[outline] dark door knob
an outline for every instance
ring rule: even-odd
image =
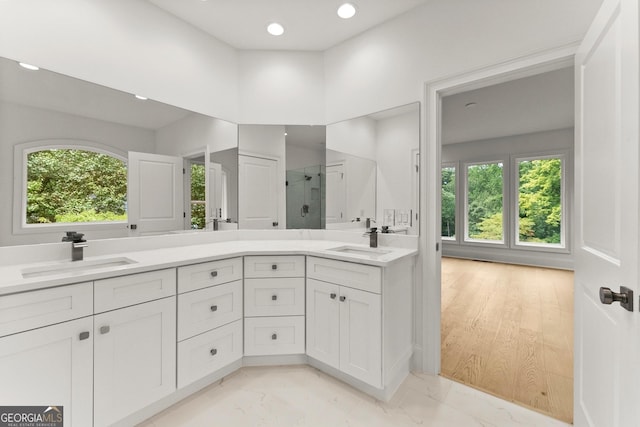
[[[601,303],[609,305],[615,302],[620,302],[622,307],[629,311],[633,311],[633,291],[621,285],[619,293],[613,291],[609,288],[605,287],[600,287],[599,295]]]

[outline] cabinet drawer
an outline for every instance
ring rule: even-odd
[[[288,256],[247,256],[244,260],[244,278],[250,278],[286,277],[305,277],[305,271],[304,256]]]
[[[380,294],[382,285],[382,273],[380,267],[366,265],[315,257],[307,257],[307,277],[323,281],[342,285],[366,291]]]
[[[233,282],[196,291],[178,295],[178,341],[182,340],[242,318],[242,280]]]
[[[264,278],[262,279],[245,279],[245,291],[244,306],[245,316],[281,316],[304,315],[305,311],[305,278]]]
[[[290,316],[286,317],[265,317],[245,318],[244,349],[244,354],[248,356],[265,355],[290,354],[299,354],[305,352],[305,320],[304,316]]]
[[[178,343],[178,389],[209,375],[243,357],[242,340],[242,320],[234,322]]]
[[[95,312],[98,313],[172,296],[176,294],[176,275],[174,268],[105,279],[94,281],[94,302]]]
[[[93,287],[91,282],[8,295],[0,297],[0,336],[3,336],[56,323],[91,315],[93,314]]]
[[[178,268],[178,293],[187,292],[242,279],[242,257],[234,258],[203,263],[181,267]]]

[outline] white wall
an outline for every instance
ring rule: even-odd
[[[13,216],[13,185],[14,167],[14,147],[18,144],[41,140],[68,140],[77,143],[87,141],[111,147],[113,151],[126,157],[127,151],[155,152],[155,133],[149,130],[45,110],[5,103],[0,103],[0,193],[5,201],[0,207],[0,246],[61,241],[60,232],[50,233],[26,234],[14,235],[12,230]],[[91,232],[86,236],[91,239],[127,235],[126,231]]]
[[[323,54],[319,52],[265,51],[239,51],[239,101],[240,109],[239,122],[247,124],[268,124],[311,125],[325,124],[324,107],[324,69]]]
[[[324,146],[319,146],[319,148],[313,148],[297,146],[298,145],[286,144],[286,170],[290,170],[299,169],[310,166],[323,165],[325,164],[325,150]]]
[[[145,1],[135,0],[112,0],[108,1],[90,0],[21,0],[17,1],[0,1],[0,56],[35,64],[47,69],[131,93],[141,94],[156,100],[216,117],[237,121],[238,113],[238,75],[237,54],[234,49]]]
[[[433,80],[580,40],[602,0],[540,0],[536,1],[472,0],[441,0],[428,3],[326,51],[325,56],[326,119],[328,123],[359,116],[423,99],[423,83]]]
[[[574,134],[573,128],[506,137],[486,140],[444,145],[442,149],[442,164],[456,164],[457,202],[456,234],[460,237],[458,242],[443,241],[443,256],[449,256],[530,265],[536,265],[569,269],[573,267],[573,257],[571,251],[572,213],[573,189],[573,161],[572,157]],[[504,209],[510,211],[514,204],[512,192],[516,189],[515,178],[510,166],[513,157],[525,157],[530,154],[548,153],[554,151],[567,151],[569,155],[564,164],[566,179],[564,186],[568,205],[564,205],[567,233],[565,237],[567,248],[566,252],[550,252],[529,247],[501,248],[462,242],[460,238],[463,233],[464,201],[462,191],[462,170],[465,162],[500,160],[504,162],[505,185],[507,196],[504,202]],[[510,240],[510,228],[507,232],[507,240]]]
[[[189,154],[208,146],[211,152],[220,151],[232,148],[237,148],[238,142],[238,136],[237,125],[234,123],[199,114],[192,113],[184,118],[160,129],[156,133],[156,147],[157,153],[178,156]]]
[[[369,117],[358,117],[352,119],[330,124],[326,128],[326,149],[333,150],[376,161],[376,121]]]
[[[377,181],[377,204],[376,215],[378,226],[382,225],[383,209],[401,209],[405,210],[416,209],[418,206],[412,206],[414,197],[413,192],[413,184],[416,174],[412,152],[419,148],[419,110],[377,121],[376,129],[376,154],[378,170]]]

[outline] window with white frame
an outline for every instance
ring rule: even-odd
[[[24,150],[23,176],[24,180],[23,184],[22,224],[27,227],[43,227],[55,224],[80,223],[102,223],[127,222],[127,166],[124,160],[103,152],[93,151],[89,148],[47,147],[39,147]]]
[[[503,161],[494,161],[492,162],[466,164],[466,174],[465,233],[465,241],[473,241],[493,243],[504,243],[504,226],[503,222],[504,210],[503,195],[504,184]]]
[[[443,240],[455,240],[456,236],[456,169],[455,165],[443,165],[441,172],[441,235]]]
[[[564,233],[564,185],[563,174],[565,155],[557,155],[541,156],[515,159],[516,185],[516,219],[515,232],[517,245],[522,245],[563,248],[565,244]]]

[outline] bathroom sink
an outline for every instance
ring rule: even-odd
[[[136,263],[135,261],[125,257],[116,257],[97,260],[69,261],[64,261],[22,269],[22,278],[44,277],[43,276],[66,274],[78,274],[93,270],[121,266]]]
[[[375,259],[390,253],[390,250],[385,250],[377,248],[358,247],[350,246],[340,246],[342,247],[331,248],[327,250],[331,251],[346,254],[363,256]]]

